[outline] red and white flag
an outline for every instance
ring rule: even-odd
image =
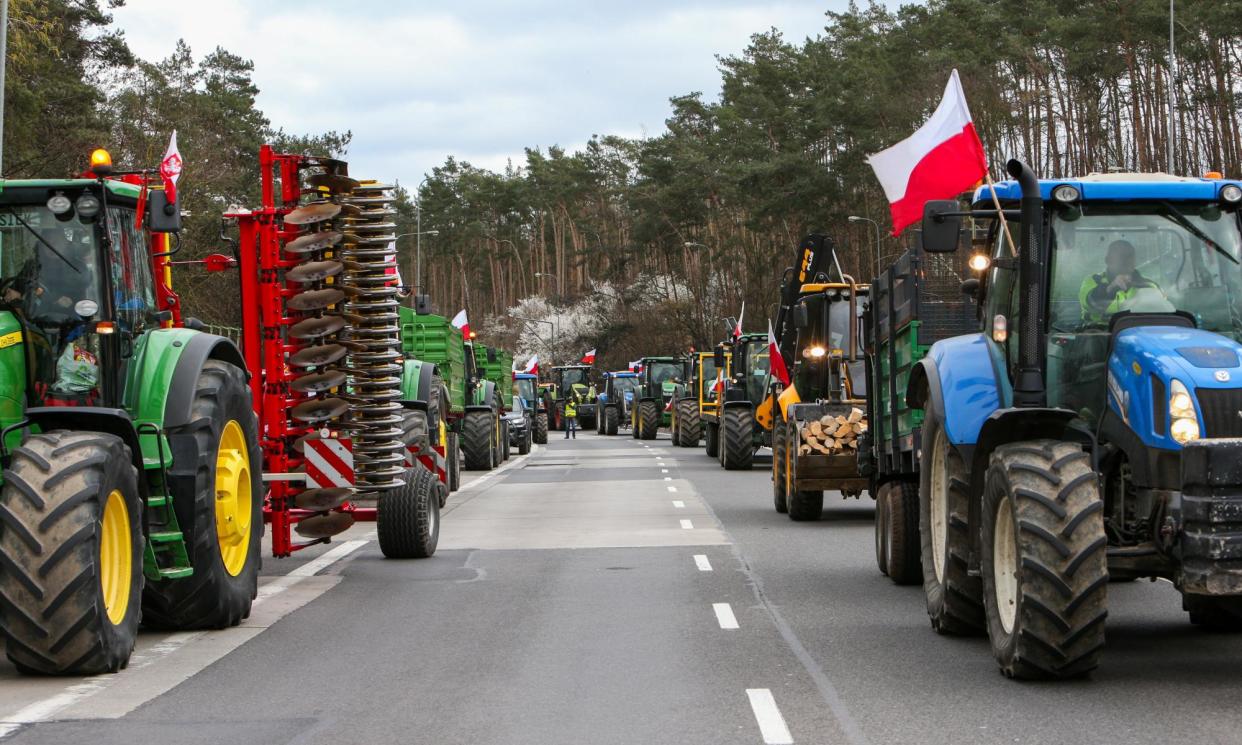
[[[165,191],[169,202],[172,203],[176,201],[176,184],[182,171],[183,163],[177,146],[176,131],[173,130],[167,150],[161,162],[159,170],[163,181]]]
[[[469,339],[471,334],[466,312],[465,308],[456,314],[451,321],[452,326],[461,330],[464,338]]]
[[[538,374],[538,355],[536,354],[531,357],[526,366],[523,372],[527,373]]]
[[[637,372],[641,371],[641,360],[636,361],[631,361],[628,366],[628,369],[632,371]]]
[[[910,137],[885,150],[867,157],[890,203],[894,236],[906,227],[921,220],[925,202],[930,200],[951,198],[971,187],[987,175],[987,167],[984,149],[974,127],[956,68],[952,73],[941,102],[929,120]]]
[[[771,321],[769,318],[768,338],[769,348],[769,365],[772,375],[778,379],[784,386],[788,387],[790,383],[790,377],[782,355],[780,351],[778,342],[775,337]]]
[[[596,349],[593,348],[584,354],[581,360],[581,364],[594,364],[596,356]]]
[[[740,314],[736,321],[735,327],[733,333],[734,338],[738,338],[743,334],[742,325],[745,309],[745,301],[743,301]]]

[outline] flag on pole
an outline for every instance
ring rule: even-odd
[[[737,320],[733,333],[734,339],[739,337],[743,334],[742,328],[743,328],[742,324],[745,310],[745,301],[742,302],[741,311]]]
[[[641,360],[638,360],[629,362],[628,369],[632,371],[637,372],[641,371]]]
[[[910,137],[885,150],[869,156],[868,160],[882,186],[890,205],[894,236],[906,227],[921,220],[924,204],[930,200],[951,198],[974,185],[987,174],[987,165],[984,150],[973,123],[956,68],[952,73],[939,105],[929,120]]]
[[[471,333],[465,308],[456,314],[451,321],[452,326],[461,330],[464,338],[468,339],[471,337]]]
[[[581,360],[581,364],[594,364],[596,356],[596,349],[594,348],[584,354]]]
[[[538,355],[536,354],[531,357],[526,366],[523,372],[527,373],[538,374]]]
[[[171,134],[170,141],[166,152],[161,162],[159,169],[169,203],[176,203],[176,184],[182,171],[183,163],[177,146],[176,129]]]
[[[787,388],[790,384],[790,377],[776,339],[774,333],[771,320],[769,318],[768,329],[769,359],[769,367],[771,374],[777,378]]]

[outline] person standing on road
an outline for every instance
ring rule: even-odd
[[[565,409],[565,438],[569,440],[572,436],[576,440],[576,432],[578,427],[577,414],[577,395],[572,395],[566,400]]]

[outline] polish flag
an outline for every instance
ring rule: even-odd
[[[456,314],[451,321],[452,326],[461,330],[464,338],[469,339],[471,335],[470,327],[468,322],[466,310],[463,309]]]
[[[169,203],[176,203],[176,184],[182,171],[183,165],[182,159],[177,146],[176,131],[174,130],[171,136],[168,148],[161,162],[159,169]]]
[[[538,374],[538,355],[536,354],[531,357],[526,366],[523,372],[527,373]]]
[[[742,322],[744,317],[745,307],[745,301],[743,301],[740,314],[736,321],[735,327],[733,333],[734,338],[739,338],[742,334]]]
[[[773,331],[771,320],[769,319],[768,339],[769,347],[769,365],[771,373],[774,376],[787,388],[790,384],[790,377]]]
[[[956,68],[952,73],[941,102],[929,120],[910,137],[885,150],[867,157],[890,203],[894,235],[899,234],[902,229],[921,220],[925,202],[930,200],[951,198],[968,189],[984,178],[987,172],[986,158],[983,147],[973,124]]]
[[[593,348],[586,353],[584,355],[581,359],[581,364],[594,364],[596,356],[596,349]]]
[[[641,371],[641,360],[637,361],[631,361],[628,366],[628,369],[635,372]]]

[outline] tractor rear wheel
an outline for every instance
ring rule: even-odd
[[[697,399],[684,399],[685,407],[679,417],[681,424],[682,445],[686,447],[696,447],[701,437],[701,426]]]
[[[951,445],[938,419],[929,417],[922,433],[922,451],[920,455],[919,521],[920,553],[927,610],[932,626],[938,633],[952,635],[978,635],[984,633],[983,589],[980,577],[970,575],[968,564],[970,545],[969,522],[968,471],[961,457]]]
[[[890,528],[888,522],[889,518],[887,508],[889,492],[893,487],[892,482],[879,486],[877,495],[874,519],[874,542],[877,565],[882,574],[888,575],[888,544]]]
[[[540,412],[535,415],[533,423],[533,442],[537,444],[546,444],[548,439],[548,414],[545,412]]]
[[[717,458],[719,449],[719,425],[715,422],[709,422],[706,424],[705,437],[705,449],[707,457]]]
[[[402,476],[404,484],[400,487],[382,491],[377,500],[376,529],[379,547],[386,558],[427,558],[434,554],[438,541],[443,485],[431,471],[419,464],[406,468]]]
[[[886,489],[882,488],[877,500],[877,517],[883,504],[886,528],[884,539],[884,572],[898,585],[914,585],[922,580],[918,526],[919,506],[917,485],[912,482],[890,482]]]
[[[502,461],[508,461],[511,456],[511,429],[509,419],[501,419],[501,426],[502,430],[500,436],[501,437]]]
[[[786,477],[785,470],[788,466],[786,455],[787,444],[784,427],[773,427],[773,460],[772,479],[774,506],[777,513],[784,514],[788,512],[786,488]]]
[[[492,411],[471,411],[463,417],[461,429],[461,442],[466,470],[491,470],[496,466],[495,429],[496,421]]]
[[[143,577],[142,505],[130,450],[120,438],[106,433],[55,431],[30,436],[12,452],[0,498],[0,637],[6,641],[6,654],[22,673],[90,675],[118,671],[126,666],[133,651],[139,623]]]
[[[982,507],[981,566],[988,631],[994,654],[1005,676],[1023,679],[1061,679],[1081,676],[1096,668],[1104,642],[1108,579],[1102,497],[1089,457],[1078,445],[1051,439],[1001,445],[992,453],[987,473]]]
[[[608,406],[604,412],[604,435],[613,436],[617,435],[619,414],[618,409],[614,406]]]
[[[722,419],[723,439],[722,465],[727,470],[748,470],[752,468],[754,451],[754,413],[749,407],[735,406],[724,410]]]
[[[182,459],[169,469],[169,483],[193,572],[189,578],[149,581],[143,596],[143,624],[162,629],[219,629],[237,625],[249,615],[258,585],[261,551],[263,487],[261,477],[262,464],[255,417],[245,374],[239,367],[217,360],[207,360],[199,376],[192,406],[191,424],[169,433],[171,447]],[[178,442],[182,439],[193,439],[193,451]],[[180,455],[189,452],[197,456],[190,461]]]
[[[644,440],[655,440],[657,436],[661,421],[661,413],[657,402],[653,400],[640,401],[639,407],[640,427],[640,438]]]

